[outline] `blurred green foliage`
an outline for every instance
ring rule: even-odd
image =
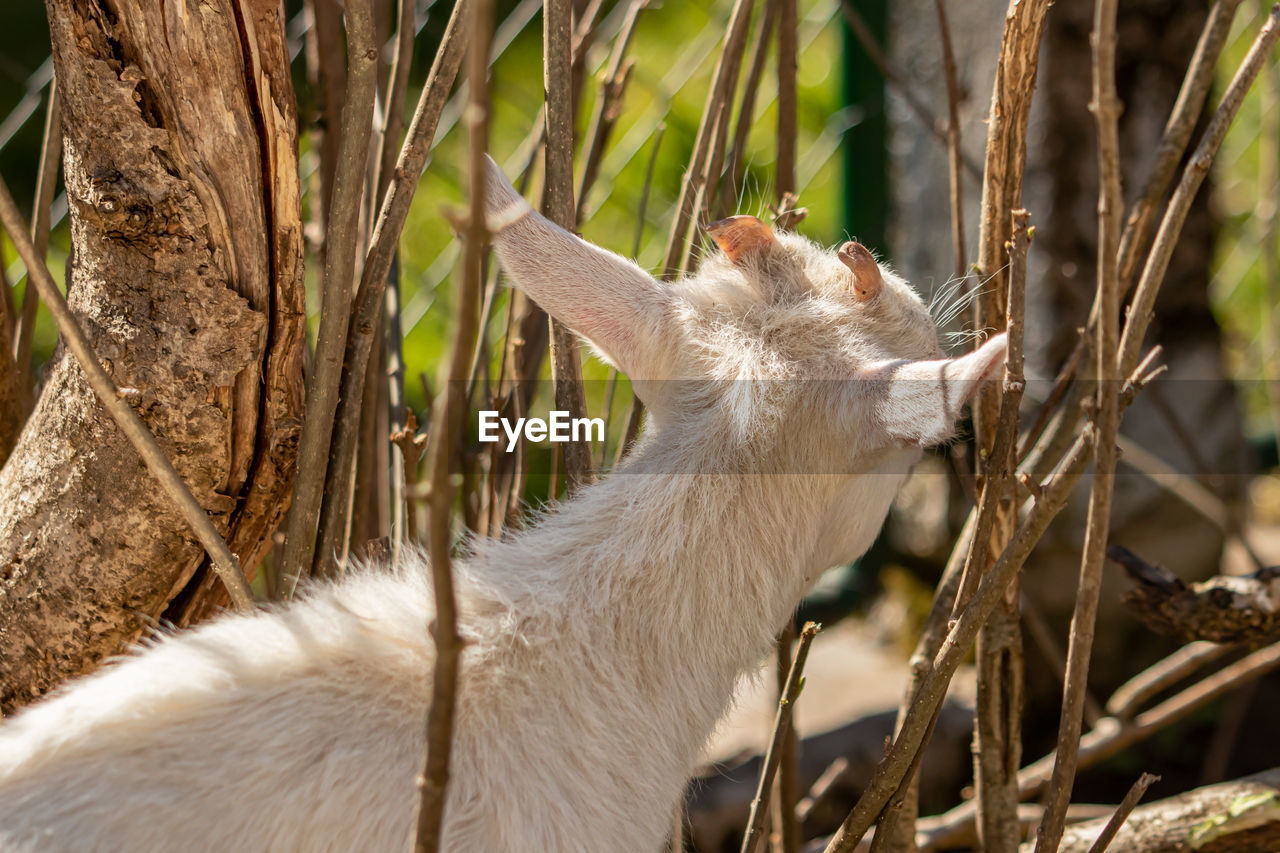
[[[1267,86],[1280,91],[1280,66],[1274,58],[1246,98],[1215,162],[1215,211],[1221,219],[1221,230],[1215,250],[1214,273],[1209,296],[1222,330],[1228,371],[1238,384],[1245,411],[1247,432],[1254,437],[1274,435],[1280,425],[1274,424],[1268,404],[1265,382],[1280,366],[1273,364],[1267,371],[1264,358],[1264,324],[1280,322],[1280,306],[1271,305],[1265,276],[1264,253],[1278,251],[1277,246],[1265,246],[1266,217],[1274,214],[1280,187],[1262,185],[1267,173],[1262,163],[1264,134],[1280,132],[1280,106],[1273,98],[1266,113]],[[1243,3],[1219,67],[1218,92],[1224,90],[1262,24],[1270,3]],[[1272,163],[1269,174],[1275,177],[1277,164]]]

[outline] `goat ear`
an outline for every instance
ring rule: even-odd
[[[950,438],[962,409],[973,397],[982,381],[992,378],[1003,362],[1006,351],[1006,334],[1001,334],[992,338],[976,351],[955,359],[890,363],[874,370],[871,378],[883,383],[877,387],[877,419],[890,435],[897,439],[925,445],[940,443]]]
[[[550,314],[582,336],[623,372],[634,378],[650,378],[661,371],[662,356],[671,348],[671,298],[669,289],[631,261],[593,245],[542,217],[517,193],[496,163],[488,157],[485,178],[486,220],[500,264],[514,284]]]
[[[758,218],[748,215],[736,215],[706,225],[707,233],[732,263],[741,265],[770,251],[777,245],[778,241],[772,229]]]

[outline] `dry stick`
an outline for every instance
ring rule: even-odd
[[[632,0],[626,11],[623,23],[614,43],[607,70],[601,79],[592,115],[589,122],[583,154],[583,171],[577,197],[575,220],[580,223],[587,196],[596,180],[606,144],[619,115],[622,99],[632,66],[626,57],[640,12],[646,6],[647,0]]]
[[[404,539],[416,545],[419,541],[417,521],[420,498],[418,489],[420,464],[427,442],[427,436],[417,434],[418,424],[412,410],[407,410],[405,414],[405,423],[403,427],[391,433],[390,440],[400,449],[404,463],[404,488],[397,491],[402,494],[405,504],[403,508],[405,520],[401,533]]]
[[[1099,168],[1097,272],[1097,303],[1101,311],[1097,326],[1096,354],[1098,387],[1096,400],[1098,440],[1077,592],[1072,616],[1055,763],[1044,816],[1037,830],[1036,853],[1052,853],[1060,844],[1076,773],[1084,701],[1109,530],[1117,453],[1115,443],[1120,417],[1117,361],[1120,298],[1116,255],[1120,236],[1120,218],[1123,214],[1118,123],[1120,107],[1115,88],[1116,17],[1118,0],[1096,0],[1092,42],[1093,97],[1090,106],[1097,124]]]
[[[375,205],[382,199],[392,178],[404,128],[404,116],[416,29],[416,0],[399,0],[395,55],[390,68],[383,122],[379,161],[375,181],[371,184],[378,189],[371,200]],[[396,257],[392,259],[384,308],[384,339],[387,371],[386,376],[390,431],[394,433],[406,429],[404,382],[403,334],[399,308],[400,266]],[[407,538],[416,538],[416,532],[405,530],[406,498],[404,494],[407,461],[403,453],[392,452],[389,479],[391,499],[392,562],[398,563],[401,543]],[[371,225],[376,223],[376,209],[372,209]]]
[[[390,337],[381,313],[374,321],[374,339],[379,345],[380,357],[367,362],[359,399],[341,394],[335,435],[351,428],[358,429],[357,446],[348,456],[336,438],[331,444],[324,492],[332,497],[323,504],[318,530],[319,552],[315,571],[327,577],[336,574],[339,562],[346,562],[353,525],[375,509],[393,489],[396,493],[392,511],[399,518],[403,477],[403,457],[390,451],[388,435],[403,428],[403,388],[394,378],[403,376],[402,342],[398,333]],[[365,193],[364,224],[372,230],[380,203],[391,180],[403,129],[403,116],[415,33],[413,1],[400,0],[397,18],[396,50],[386,87],[386,101],[379,128],[373,133],[372,148],[376,153]],[[397,304],[384,306],[388,312],[398,314],[398,265],[392,262],[387,285]],[[393,420],[383,402],[383,395],[395,398],[396,418],[384,429],[381,419]],[[397,368],[384,383],[371,381],[382,376],[392,360]],[[400,537],[392,543],[392,556],[398,560]],[[332,496],[352,494],[352,500],[335,500]],[[374,480],[371,497],[367,492],[370,479]],[[367,530],[361,538],[369,538]]]
[[[1160,776],[1144,772],[1135,782],[1115,811],[1089,850],[1089,853],[1104,853],[1125,821],[1152,784],[1160,780]]]
[[[825,800],[836,784],[843,779],[850,767],[850,763],[847,757],[841,756],[831,762],[815,781],[803,799],[797,803],[795,811],[797,821],[802,823],[807,820],[815,807]]]
[[[320,323],[298,455],[299,469],[288,519],[280,587],[284,597],[291,597],[299,580],[311,572],[330,447],[351,310],[351,296],[357,247],[359,240],[358,223],[365,167],[367,161],[377,79],[377,60],[370,0],[348,0],[345,9],[347,28],[347,84],[340,140],[326,236]],[[346,491],[329,493],[330,501],[345,501]]]
[[[1016,323],[1016,334],[1011,335],[1004,396],[998,401],[992,389],[980,389],[972,409],[981,449],[989,449],[988,464],[979,463],[979,474],[987,475],[975,530],[956,602],[957,612],[966,607],[980,576],[984,585],[996,568],[988,568],[999,548],[1007,552],[1014,512],[1010,502],[1017,427],[1017,409],[1025,383],[1021,377],[1021,317],[1010,312],[1013,291],[1021,303],[1024,279],[1013,288],[1013,278],[1025,276],[1025,251],[1021,256],[1020,270],[1004,273],[1006,246],[1012,237],[1019,246],[1016,230],[1027,223],[1013,214],[1020,202],[1026,159],[1026,133],[1038,67],[1039,50],[1049,3],[1045,0],[1012,1],[1007,9],[992,92],[983,177],[977,269],[993,286],[980,293],[976,303],[978,326],[983,329],[1004,321]],[[1008,851],[1017,845],[1015,775],[1019,759],[1019,725],[1021,683],[1016,591],[1006,589],[1017,575],[1010,575],[987,615],[993,620],[979,641],[981,695],[974,736],[978,744],[975,761],[983,839],[995,849]],[[1012,652],[1013,665],[1004,665],[1005,652]]]
[[[1108,717],[1081,739],[1080,767],[1092,766],[1145,739],[1226,693],[1242,686],[1280,667],[1280,643],[1265,647],[1206,677],[1129,721]],[[1024,797],[1034,796],[1042,790],[1049,778],[1054,757],[1051,753],[1025,768],[1019,773],[1019,787]]]
[[[1226,655],[1233,651],[1233,646],[1197,641],[1184,646],[1131,679],[1116,690],[1105,705],[1107,713],[1121,720],[1129,719],[1149,699],[1178,683],[1205,665]]]
[[[0,312],[2,312],[6,335],[11,339],[16,332],[17,320],[17,310],[13,300],[12,289],[3,260],[2,253],[0,253]],[[0,231],[0,246],[3,246],[3,233]],[[8,355],[13,356],[13,351],[11,347]]]
[[[466,228],[462,278],[457,307],[457,321],[443,403],[438,405],[433,430],[431,489],[429,500],[429,545],[436,613],[432,631],[436,652],[421,785],[421,798],[414,849],[416,853],[435,853],[441,845],[462,641],[457,632],[457,616],[452,575],[450,510],[453,502],[451,464],[461,446],[466,407],[465,386],[468,378],[470,354],[478,331],[477,307],[483,278],[483,261],[487,234],[484,209],[485,155],[488,131],[488,94],[487,75],[492,9],[491,0],[473,0],[471,18],[471,43],[468,61],[468,104],[464,114],[470,130],[469,173],[470,212]]]
[[[1123,335],[1121,339],[1118,365],[1122,374],[1137,362],[1143,339],[1153,315],[1154,303],[1168,266],[1176,240],[1195,196],[1204,179],[1228,129],[1255,78],[1269,59],[1280,32],[1280,5],[1273,6],[1265,24],[1254,41],[1231,82],[1193,155],[1187,164],[1156,235],[1155,240],[1130,303]]]
[[[725,39],[699,125],[689,165],[683,179],[668,240],[662,274],[665,279],[673,279],[680,274],[680,261],[684,256],[685,242],[692,222],[696,201],[702,189],[713,136],[717,125],[721,106],[729,101],[745,49],[751,14],[752,0],[736,0],[727,26]]]
[[[44,259],[47,253],[50,224],[50,209],[55,189],[61,149],[60,95],[55,77],[50,83],[48,107],[39,166],[31,235],[38,255]],[[24,292],[14,345],[14,356],[18,372],[18,388],[22,395],[23,420],[29,415],[34,401],[32,390],[31,357],[39,299],[35,288],[27,287]]]
[[[780,210],[796,188],[795,163],[798,124],[796,83],[797,65],[798,17],[796,0],[771,0],[760,28],[760,42],[744,92],[730,173],[736,186],[740,181],[740,170],[757,91],[760,71],[763,67],[771,31],[776,16],[779,38],[777,77],[778,88],[777,155],[775,166],[775,191]],[[796,809],[800,796],[797,761],[797,737],[793,726],[788,725],[781,733],[778,745],[779,763],[773,813],[774,830],[777,838],[776,853],[799,853],[803,839]],[[795,631],[790,618],[777,643],[777,669],[780,697],[785,697],[788,684],[783,681],[784,661],[790,652]]]
[[[779,200],[796,191],[797,107],[798,19],[797,0],[777,0],[779,7],[778,31],[779,35],[778,68],[778,112],[777,155],[775,171],[776,194]]]
[[[572,0],[545,0],[543,14],[545,118],[546,129],[543,213],[553,222],[570,231],[576,228],[573,182],[574,120],[574,101],[571,82],[572,44]],[[568,412],[573,419],[585,417],[586,407],[581,361],[576,334],[556,319],[548,316],[550,332],[550,351],[554,401],[557,409]],[[567,492],[571,496],[594,480],[594,469],[589,442],[582,440],[563,444]]]
[[[752,59],[744,85],[727,165],[724,170],[724,180],[719,189],[719,201],[714,206],[715,218],[722,218],[730,214],[738,202],[744,174],[745,163],[744,154],[753,121],[760,82],[763,76],[773,29],[778,16],[779,5],[789,0],[768,0],[763,18],[755,34],[750,51]],[[791,142],[790,167],[794,175],[794,142]],[[778,168],[782,167],[782,157],[777,160]],[[778,145],[782,145],[780,126]],[[779,112],[779,124],[784,116]],[[778,68],[780,78],[782,66]],[[790,663],[789,653],[786,665]]]
[[[400,138],[404,129],[404,108],[406,102],[416,29],[414,0],[399,0],[398,19],[396,35],[396,50],[389,72],[386,100],[378,148],[379,153],[373,186],[378,189],[373,199],[380,202],[392,178],[401,143]]]
[[[19,212],[4,181],[0,178],[0,224],[8,233],[28,272],[28,278],[53,316],[61,334],[84,371],[89,385],[183,516],[210,557],[215,570],[223,581],[235,606],[244,610],[253,609],[253,596],[236,557],[229,549],[204,509],[192,494],[149,430],[126,400],[93,353],[92,346],[53,280],[44,258],[28,235]]]
[[[950,32],[943,0],[935,0],[939,27],[948,104],[947,142],[952,233],[957,279],[964,279],[969,271],[964,244],[963,191],[961,178],[962,156],[959,110],[960,94]]]
[[[895,88],[906,104],[929,133],[944,147],[948,145],[948,135],[942,123],[913,91],[906,76],[892,64],[870,30],[864,19],[853,5],[852,0],[841,0],[841,10],[851,31],[887,83]],[[962,165],[971,178],[981,181],[983,174],[978,165],[961,152],[960,156]]]
[[[331,495],[345,495],[350,487],[351,463],[359,437],[358,407],[363,397],[366,372],[385,297],[388,277],[415,190],[422,174],[440,116],[461,64],[465,50],[469,0],[461,0],[455,6],[425,84],[380,209],[354,301],[353,312],[343,357],[346,368],[341,377],[342,385],[329,466],[336,475],[330,478],[329,491]],[[345,519],[334,515],[332,529],[345,528]]]
[[[808,621],[801,630],[794,657],[787,678],[784,692],[780,698],[770,744],[766,753],[756,794],[751,806],[747,830],[741,846],[741,853],[753,853],[763,836],[769,798],[780,757],[779,747],[784,734],[792,727],[795,703],[803,684],[802,674],[811,643],[822,626]]]
[[[975,776],[982,840],[988,850],[1016,851],[1018,844],[1016,775],[1020,762],[1022,693],[1024,668],[1016,580],[1007,592],[1000,607],[978,636],[978,704],[975,725]],[[964,579],[995,559],[993,544],[1006,542],[1013,522],[1015,457],[1019,408],[1025,386],[1023,335],[1027,257],[1032,231],[1029,227],[1030,214],[1023,208],[1012,212],[1012,235],[1008,250],[1009,282],[1004,322],[1009,335],[1002,393],[978,511],[977,533],[970,547]],[[965,604],[963,581],[957,605]]]
[[[951,627],[928,673],[923,679],[915,701],[907,713],[900,730],[864,792],[826,848],[826,853],[852,853],[916,761],[928,730],[945,696],[951,678],[963,659],[982,625],[1003,597],[1006,589],[1052,520],[1065,504],[1072,488],[1081,475],[1091,456],[1094,432],[1090,425],[1080,435],[1046,483],[1042,485],[1028,512],[999,558],[984,578],[969,607]]]
[[[772,794],[770,818],[772,829],[770,835],[774,853],[799,853],[802,840],[795,810],[799,797],[799,787],[796,770],[797,737],[794,727],[789,725],[777,735],[778,764]],[[796,637],[793,619],[788,619],[788,623],[777,637],[775,645],[776,667],[775,671],[780,704],[786,696],[792,659],[792,650]]]
[[[1007,11],[991,100],[981,203],[978,269],[995,287],[989,288],[990,314],[1003,315],[1003,297],[1007,289],[1003,281],[1003,257],[1011,223],[1011,213],[1020,203],[1026,158],[1026,133],[1038,66],[1039,52],[1049,0],[1012,1]],[[993,400],[983,399],[975,409],[980,417],[995,417]]]

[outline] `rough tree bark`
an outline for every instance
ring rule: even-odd
[[[47,0],[56,74],[63,85],[64,160],[74,249],[67,276],[69,300],[101,359],[249,569],[260,559],[286,505],[301,409],[302,253],[293,98],[279,0],[181,0],[163,5],[132,0]],[[201,567],[204,553],[91,393],[75,360],[61,346],[50,364],[36,409],[0,476],[0,710],[8,712],[121,649],[164,612]]]

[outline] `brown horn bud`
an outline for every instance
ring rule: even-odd
[[[858,242],[850,241],[842,245],[837,252],[838,259],[852,271],[855,296],[858,301],[870,300],[880,292],[883,282],[881,272],[874,258],[868,249]]]

